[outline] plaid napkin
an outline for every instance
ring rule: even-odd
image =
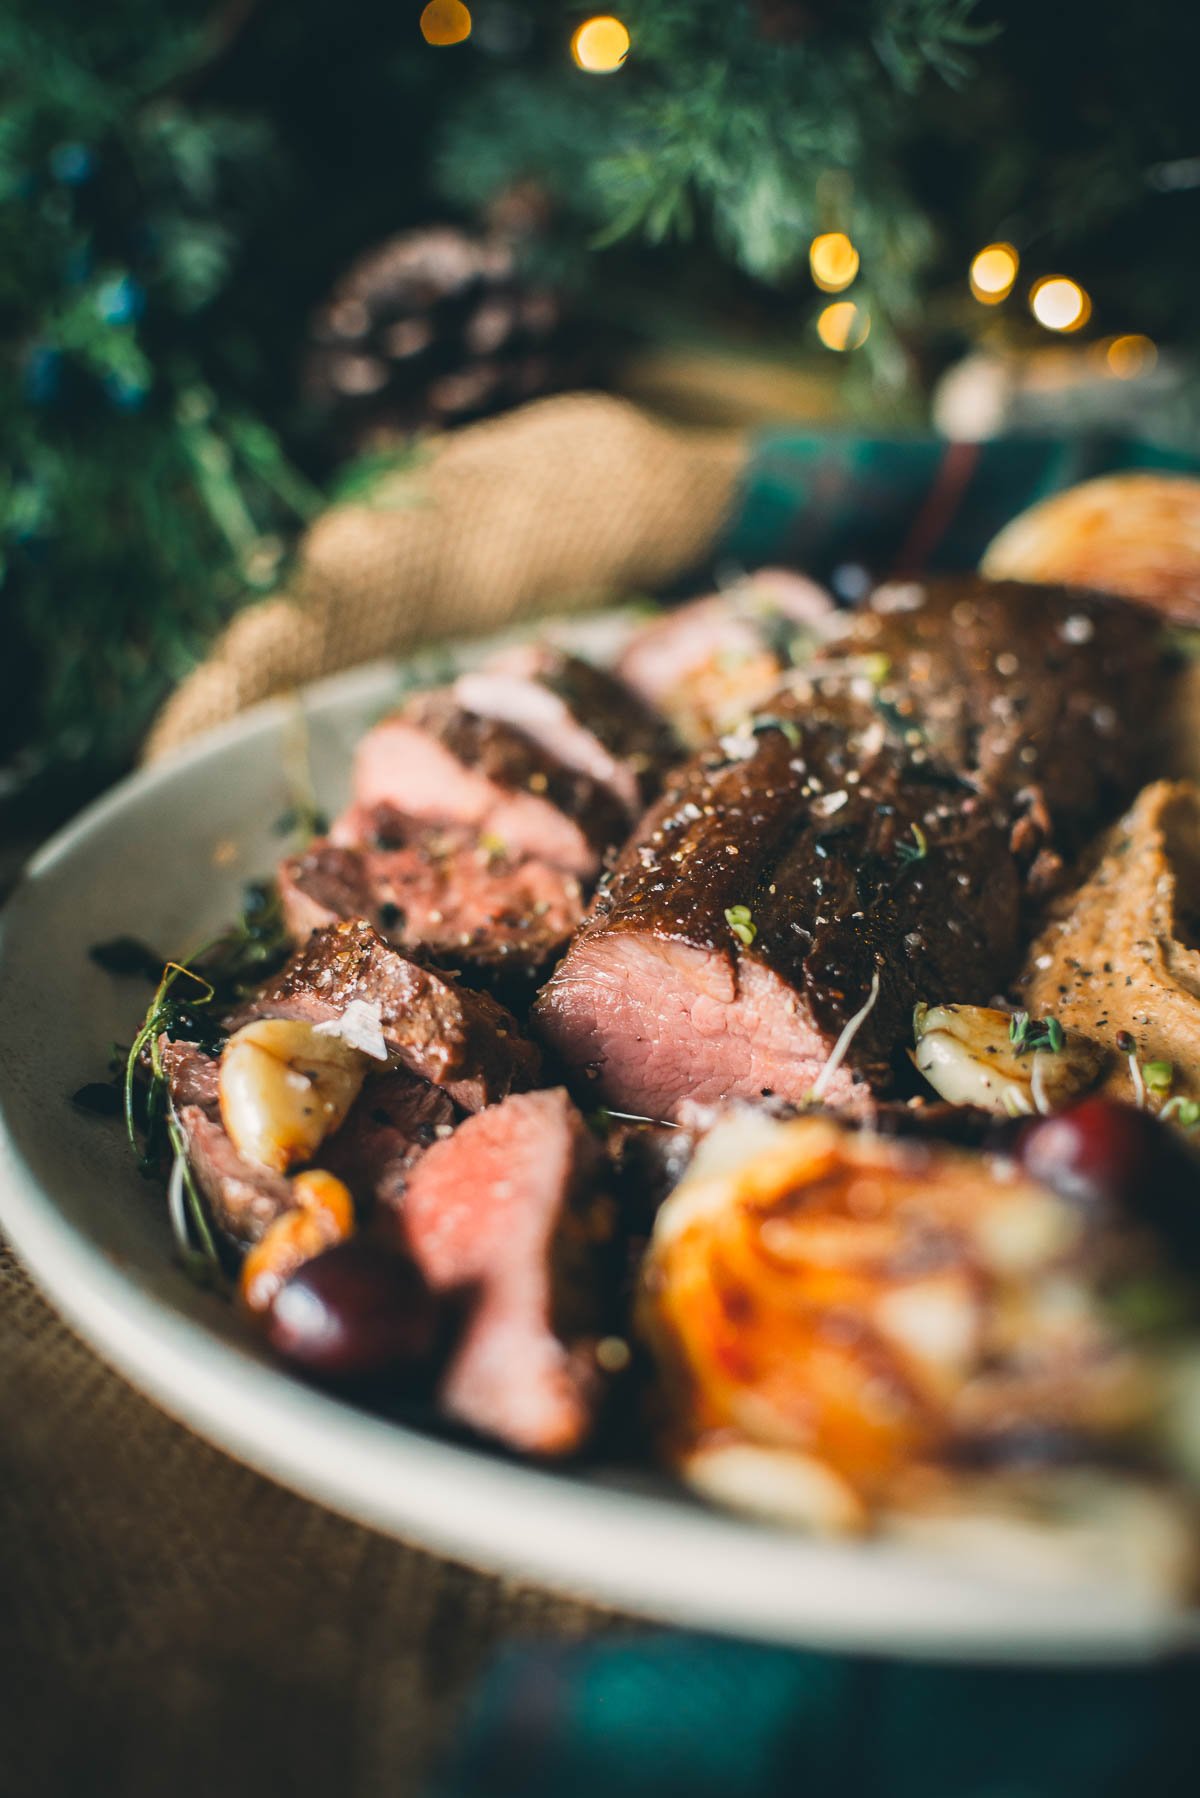
[[[1105,434],[1058,438],[1010,436],[981,443],[953,443],[931,436],[877,438],[784,430],[765,433],[755,441],[744,478],[741,503],[723,547],[727,558],[750,569],[768,563],[799,566],[828,581],[840,567],[863,568],[876,576],[900,576],[926,569],[957,570],[974,567],[993,536],[1016,515],[1049,494],[1101,474],[1131,469],[1200,473],[1200,458],[1128,437]]]
[[[570,1646],[513,1648],[495,1662],[467,1711],[457,1742],[425,1798],[758,1798],[1057,1798],[1194,1797],[1200,1786],[1195,1720],[1200,1702],[1200,1659],[1125,1670],[985,1669],[795,1652],[679,1632]]]

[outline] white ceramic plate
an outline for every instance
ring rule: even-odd
[[[482,1567],[511,1572],[663,1620],[795,1644],[984,1659],[1136,1659],[1200,1641],[1200,1618],[1095,1581],[1050,1588],[998,1566],[981,1571],[900,1546],[825,1544],[705,1510],[655,1475],[624,1470],[543,1471],[386,1422],[306,1386],[266,1359],[228,1303],[196,1289],[174,1264],[162,1190],[137,1175],[118,1126],[73,1108],[68,1095],[104,1074],[112,1042],[127,1039],[147,997],[144,985],[107,976],[86,957],[90,943],[128,933],[178,953],[237,915],[243,882],[270,871],[281,846],[271,827],[287,803],[281,747],[296,705],[278,702],[256,709],[159,767],[126,780],[38,854],[0,920],[0,1222],[24,1261],[72,1324],[123,1374],[183,1422],[262,1472],[364,1523]],[[382,664],[319,684],[304,695],[318,795],[332,810],[343,798],[353,741],[398,691],[397,669]],[[614,624],[599,620],[568,634],[601,643]]]

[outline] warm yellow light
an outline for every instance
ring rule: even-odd
[[[1009,243],[995,243],[985,246],[972,260],[969,277],[971,290],[975,298],[985,304],[1000,303],[1011,291],[1019,269],[1019,257],[1015,248]]]
[[[437,46],[451,46],[465,41],[470,35],[473,21],[468,7],[459,0],[430,0],[420,15],[420,28],[423,36],[429,44]]]
[[[851,284],[858,272],[860,264],[859,254],[848,236],[840,231],[817,236],[810,245],[809,258],[813,281],[822,291],[833,292],[840,291]]]
[[[1063,276],[1049,276],[1036,282],[1030,293],[1030,305],[1034,316],[1041,325],[1050,330],[1068,332],[1078,330],[1086,323],[1091,311],[1091,303],[1088,295],[1077,283]]]
[[[571,40],[571,54],[580,68],[593,73],[610,73],[616,71],[623,63],[630,47],[630,36],[626,27],[618,18],[608,15],[599,15],[586,21],[577,28]]]
[[[1142,334],[1123,334],[1112,339],[1107,346],[1106,360],[1112,374],[1121,379],[1130,379],[1150,371],[1157,361],[1158,354],[1156,346],[1150,338]]]
[[[817,319],[817,330],[822,343],[829,349],[840,352],[856,349],[865,342],[870,330],[870,319],[865,309],[850,301],[842,301],[826,306]]]

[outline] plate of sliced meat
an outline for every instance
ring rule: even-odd
[[[1139,1658],[1200,1641],[1200,1176],[1197,1155],[1200,1025],[1200,796],[1172,773],[1147,719],[1170,716],[1173,666],[1158,619],[1129,600],[978,578],[886,585],[848,613],[800,575],[771,569],[670,613],[616,612],[339,677],[259,708],[121,785],[40,852],[4,911],[0,940],[0,1224],[81,1334],[163,1406],[236,1456],[344,1513],[432,1549],[662,1619],[780,1641],[921,1654],[1058,1660]]]

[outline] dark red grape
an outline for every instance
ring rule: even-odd
[[[435,1339],[437,1322],[435,1302],[416,1268],[407,1257],[359,1238],[350,1238],[308,1261],[279,1289],[266,1324],[270,1344],[288,1360],[314,1374],[342,1381],[416,1372],[429,1361]]]
[[[1187,1264],[1195,1264],[1200,1256],[1200,1165],[1176,1133],[1147,1110],[1099,1097],[1090,1097],[1065,1111],[1034,1121],[1022,1130],[1016,1156],[1026,1172],[1045,1185],[1093,1211],[1098,1225],[1137,1221],[1153,1228]]]

